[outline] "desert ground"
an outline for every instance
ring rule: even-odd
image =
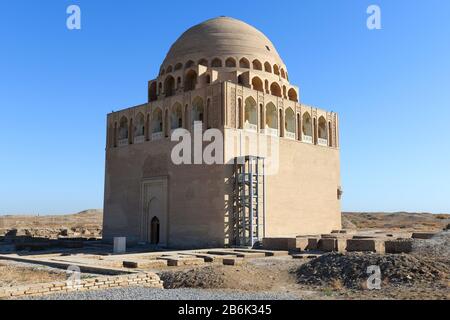
[[[326,252],[314,251],[304,255],[293,252],[260,258],[254,252],[244,259],[237,259],[231,266],[216,262],[170,266],[155,264],[140,264],[145,259],[149,259],[145,249],[139,248],[118,260],[110,253],[111,248],[101,244],[102,210],[88,210],[77,214],[54,216],[0,216],[0,289],[31,284],[64,281],[67,277],[66,270],[27,261],[19,262],[1,257],[8,256],[34,259],[38,257],[63,263],[77,260],[116,270],[122,268],[122,260],[138,258],[136,265],[138,270],[155,272],[163,282],[165,295],[158,293],[162,289],[139,287],[113,288],[85,293],[66,292],[44,296],[48,299],[102,299],[140,297],[173,299],[206,296],[232,299],[257,297],[279,299],[450,299],[450,214],[408,213],[343,213],[343,228],[346,232],[366,234],[403,234],[415,232],[431,232],[435,235],[427,239],[413,239],[411,252],[398,254],[370,252]],[[380,289],[369,290],[367,268],[370,264],[380,266],[382,274]],[[95,277],[95,271],[82,273],[83,278]],[[18,246],[11,252],[12,239],[17,239]],[[193,253],[177,252],[185,257]],[[86,247],[73,245],[82,241]],[[39,299],[44,297],[38,296],[33,298]],[[40,245],[32,245],[33,241]]]

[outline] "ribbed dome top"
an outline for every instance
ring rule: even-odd
[[[218,17],[203,22],[189,29],[181,35],[179,39],[172,45],[162,65],[167,66],[170,64],[182,63],[191,59],[193,60],[205,58],[210,60],[216,57],[221,57],[230,56],[237,57],[244,56],[253,59],[257,59],[264,64],[267,61],[272,64],[278,64],[281,68],[284,64],[272,42],[261,32],[255,28],[244,22],[230,17]]]

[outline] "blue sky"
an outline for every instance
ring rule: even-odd
[[[105,126],[107,112],[146,102],[147,81],[154,78],[169,47],[186,28],[209,18],[225,15],[244,20],[264,32],[273,42],[287,65],[291,82],[300,86],[302,102],[338,112],[340,117],[342,185],[344,189],[343,210],[364,211],[417,211],[450,212],[450,18],[450,1],[363,0],[265,1],[178,1],[77,1],[49,0],[45,1],[1,0],[0,5],[0,103],[2,147],[0,151],[0,213],[68,213],[90,208],[101,208],[103,204]],[[82,31],[69,31],[66,27],[66,8],[72,4],[80,5],[82,13]],[[378,4],[382,12],[382,30],[369,31],[366,27],[366,9],[371,4]]]

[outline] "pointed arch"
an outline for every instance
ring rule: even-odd
[[[298,96],[296,90],[294,88],[290,88],[288,91],[288,96],[289,100],[293,101],[298,102]]]
[[[290,107],[286,109],[285,114],[285,135],[288,139],[289,138],[295,139],[295,130],[296,126],[295,121],[295,114],[293,110]]]
[[[273,73],[276,75],[280,75],[279,69],[278,65],[275,64],[273,67]]]
[[[257,59],[255,59],[254,61],[253,59],[252,66],[254,70],[257,70],[262,71],[262,66],[261,62]]]
[[[272,95],[279,97],[282,97],[281,89],[278,83],[274,82],[273,82],[270,87],[271,96]]]
[[[129,130],[128,121],[127,117],[123,116],[122,116],[119,122],[119,140],[124,140],[129,138]]]
[[[194,90],[196,89],[197,79],[197,74],[194,70],[190,70],[186,73],[185,77],[184,86],[184,90],[185,92]]]
[[[211,67],[222,67],[222,60],[218,58],[215,58],[212,60]]]
[[[250,69],[250,64],[249,60],[244,57],[240,59],[239,63],[239,67],[241,68]]]
[[[305,112],[302,117],[302,127],[303,141],[311,139],[311,141],[306,141],[308,142],[312,142],[312,135],[313,135],[312,130],[312,119],[309,113],[310,112]]]
[[[208,67],[208,60],[204,58],[203,58],[198,61],[198,65],[200,65]]]
[[[183,66],[182,63],[181,64],[180,62],[176,64],[174,68],[175,71],[181,70]]]
[[[278,124],[277,109],[275,105],[271,102],[269,102],[266,106],[266,128],[277,129],[278,129]]]
[[[254,98],[253,97],[249,97],[245,100],[244,115],[244,128],[253,130],[257,131],[257,104]]]
[[[204,120],[204,103],[202,98],[200,97],[195,97],[192,103],[191,122],[192,125],[197,121],[203,122]]]
[[[263,84],[262,80],[258,77],[254,77],[252,80],[252,88],[255,90],[262,92],[264,92]]]
[[[154,109],[152,115],[152,134],[159,133],[161,133],[163,130],[162,114],[162,110],[158,107]]]
[[[144,116],[140,111],[136,117],[134,125],[134,137],[143,137],[145,134],[145,120]]]
[[[157,100],[157,82],[155,81],[153,82],[151,82],[149,86],[149,93],[148,95],[149,101],[153,101]]]
[[[175,81],[174,77],[170,75],[171,76],[167,76],[164,82],[164,92],[166,97],[170,97],[170,96],[174,95],[175,91]]]
[[[188,61],[187,61],[185,65],[185,69],[187,69],[193,67],[195,65],[194,61],[190,60]]]
[[[265,72],[272,73],[272,67],[270,63],[269,62],[265,62],[264,65]]]
[[[172,130],[183,127],[182,126],[182,105],[178,102],[177,102],[172,106],[170,116],[170,129]]]
[[[327,123],[326,119],[322,116],[320,116],[318,120],[318,144],[326,146],[328,145],[328,132]]]
[[[228,58],[227,58],[225,62],[225,66],[231,68],[235,68],[236,66],[236,60],[234,58],[230,57]]]

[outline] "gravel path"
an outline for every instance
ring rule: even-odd
[[[246,292],[222,290],[183,289],[176,289],[168,290],[140,287],[126,287],[124,288],[117,288],[106,290],[99,290],[75,292],[69,293],[48,295],[46,296],[28,298],[24,300],[296,300],[296,296],[287,293],[265,292],[254,293]]]

